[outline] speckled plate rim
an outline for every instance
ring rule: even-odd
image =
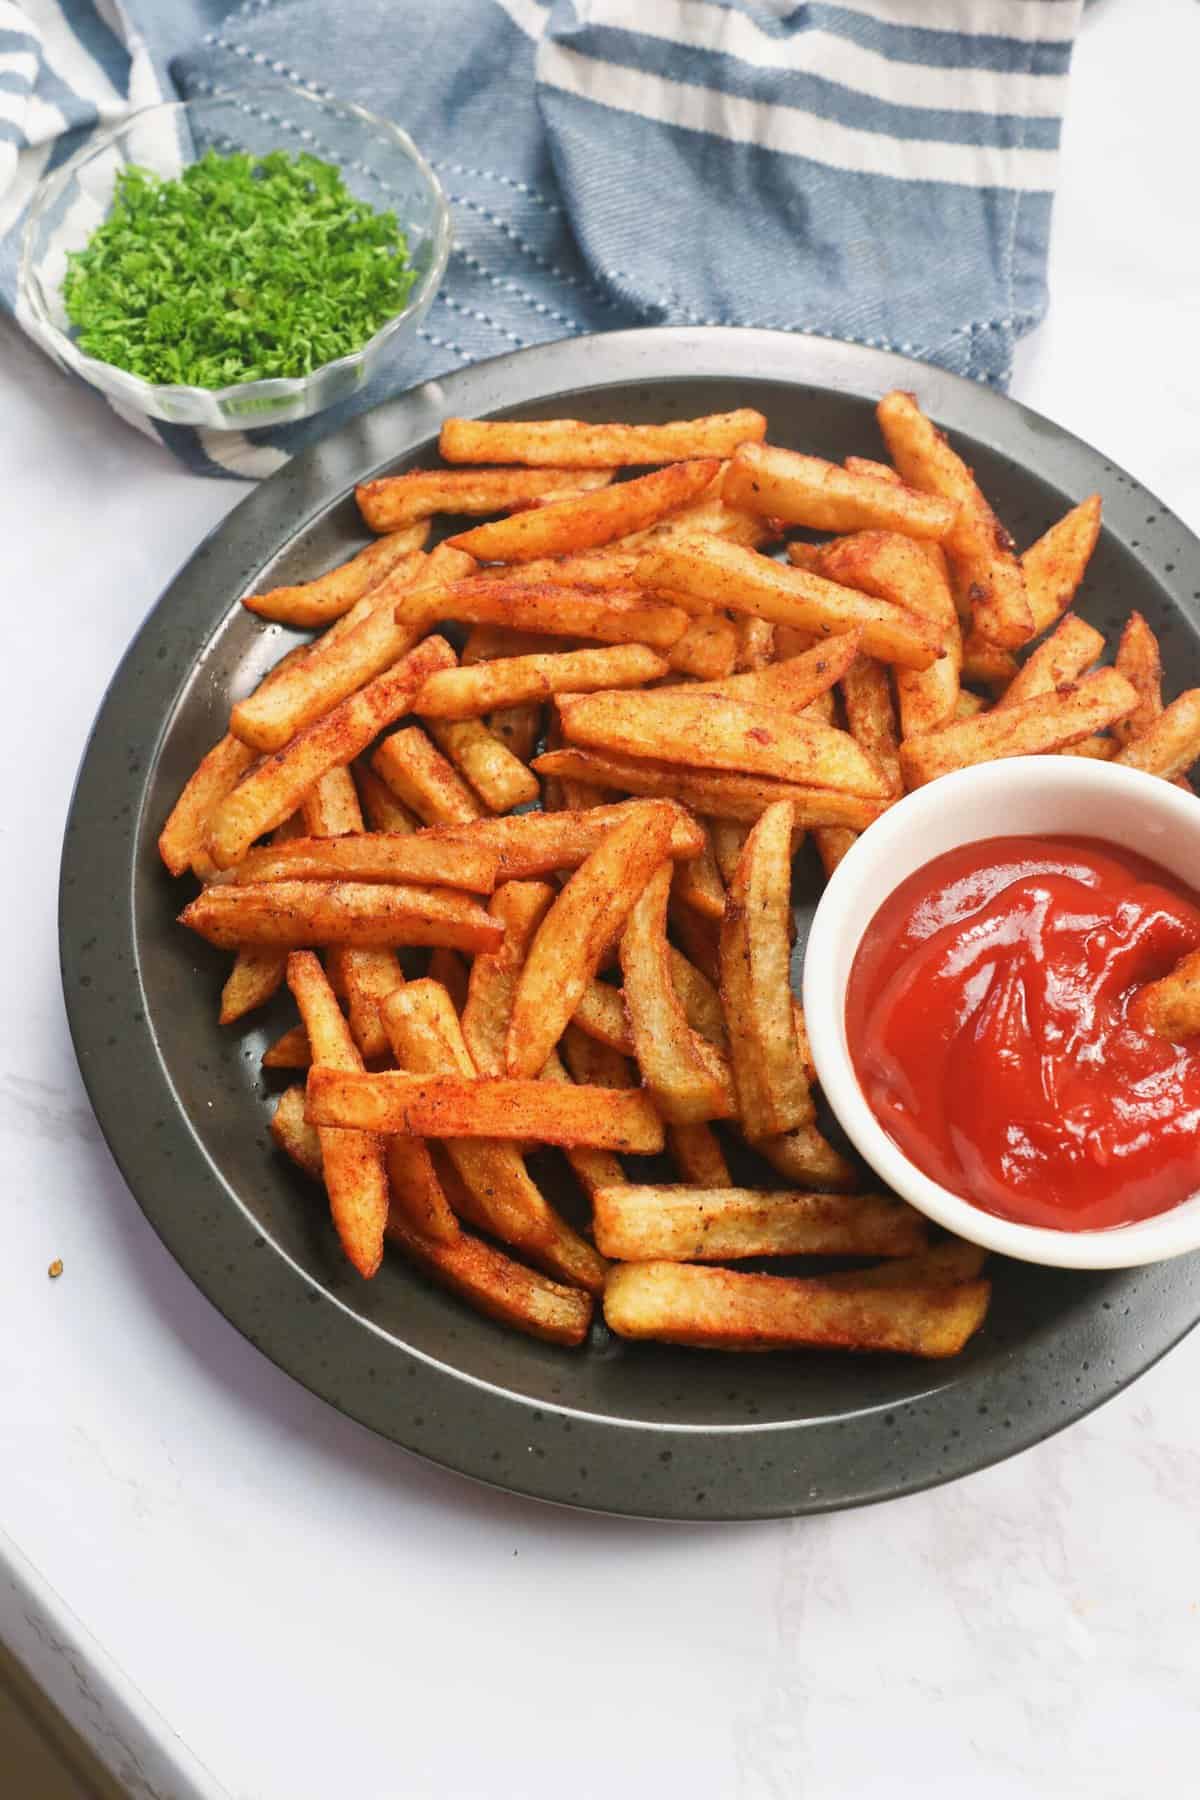
[[[1154,500],[1169,529],[1175,581],[1166,565],[1167,539],[1145,541],[1146,490],[1078,439],[1002,395],[909,359],[828,340],[763,331],[674,327],[615,333],[532,348],[424,384],[337,429],[252,492],[203,543],[157,603],[122,661],[100,708],[80,769],[65,834],[60,895],[60,953],[69,1022],[83,1078],[101,1127],[137,1202],[168,1249],[227,1319],[281,1368],[346,1414],[429,1460],[513,1492],[573,1505],[581,1460],[589,1465],[587,1509],[668,1520],[735,1520],[815,1513],[884,1500],[966,1475],[1032,1446],[1119,1392],[1175,1344],[1200,1318],[1194,1258],[1136,1272],[1135,1307],[1117,1308],[1090,1295],[996,1367],[930,1371],[930,1390],[885,1408],[786,1423],[698,1426],[613,1419],[527,1399],[401,1345],[341,1304],[274,1244],[270,1256],[246,1211],[224,1204],[198,1260],[194,1216],[225,1189],[183,1115],[146,1019],[133,902],[139,823],[155,762],[187,672],[254,573],[355,485],[435,436],[446,412],[470,416],[613,385],[766,378],[873,399],[892,386],[919,387],[925,407],[944,425],[970,434],[1070,493],[1106,489],[1106,528],[1116,533],[1161,584],[1200,591],[1200,542]],[[127,982],[134,976],[142,1004],[116,1058],[109,1047],[110,1018],[98,995],[104,979]],[[253,1257],[257,1275],[252,1306],[243,1283],[224,1283],[210,1271]],[[133,1084],[164,1125],[149,1133],[126,1102]],[[504,1474],[496,1479],[495,1445],[505,1446]]]

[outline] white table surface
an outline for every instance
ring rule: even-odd
[[[229,1327],[162,1250],[109,1159],[79,1081],[64,1022],[55,949],[55,886],[62,819],[90,720],[118,656],[171,573],[243,489],[186,475],[6,331],[0,334],[0,563],[6,608],[1,739],[5,1027],[0,1046],[0,1126],[5,1224],[0,1270],[0,1631],[135,1794],[305,1800],[688,1793],[737,1800],[893,1800],[894,1795],[1124,1799],[1187,1790],[1196,1743],[1200,1667],[1199,1338],[1186,1342],[1125,1395],[1054,1441],[955,1486],[856,1514],[744,1527],[665,1527],[574,1514],[498,1494],[436,1470],[349,1422],[276,1370]],[[1195,73],[1200,64],[1200,6],[1180,0],[1101,0],[1089,12],[1076,58],[1051,262],[1052,315],[1021,353],[1014,393],[1114,456],[1200,528],[1200,236],[1195,231]]]

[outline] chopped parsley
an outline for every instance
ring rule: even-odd
[[[144,168],[129,165],[118,179],[110,214],[82,250],[70,256],[63,297],[81,351],[156,383],[185,384],[208,388],[273,377],[298,377],[360,348],[403,307],[416,277],[394,212],[378,212],[352,195],[337,168],[309,154],[219,154],[211,149],[177,179],[163,180]]]

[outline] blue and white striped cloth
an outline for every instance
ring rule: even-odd
[[[186,0],[0,0],[0,303],[14,309],[21,222],[35,183],[97,129],[158,98],[209,93],[273,75],[358,101],[406,126],[436,167],[453,205],[457,238],[448,273],[413,354],[347,407],[358,411],[381,393],[514,348],[567,335],[645,323],[743,324],[822,334],[903,352],[1001,386],[1008,379],[1014,342],[1043,315],[1050,211],[1069,60],[1083,0],[404,0]],[[275,431],[216,435],[141,423],[199,470],[253,477],[267,473],[333,421],[328,415]]]

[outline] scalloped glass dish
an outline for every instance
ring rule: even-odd
[[[23,237],[18,307],[21,320],[54,359],[108,395],[118,407],[179,425],[223,430],[265,427],[306,418],[361,390],[383,361],[410,343],[440,284],[450,250],[451,224],[448,205],[436,176],[409,136],[400,128],[351,103],[317,95],[285,83],[270,83],[142,109],[95,139],[41,183],[32,202]],[[378,210],[393,209],[407,240],[410,262],[417,275],[405,308],[387,321],[361,348],[301,376],[260,379],[215,389],[154,383],[83,353],[74,339],[61,294],[69,251],[81,249],[109,212],[116,182],[123,168],[133,162],[171,179],[211,148],[224,152],[307,151],[337,165],[352,193]]]

